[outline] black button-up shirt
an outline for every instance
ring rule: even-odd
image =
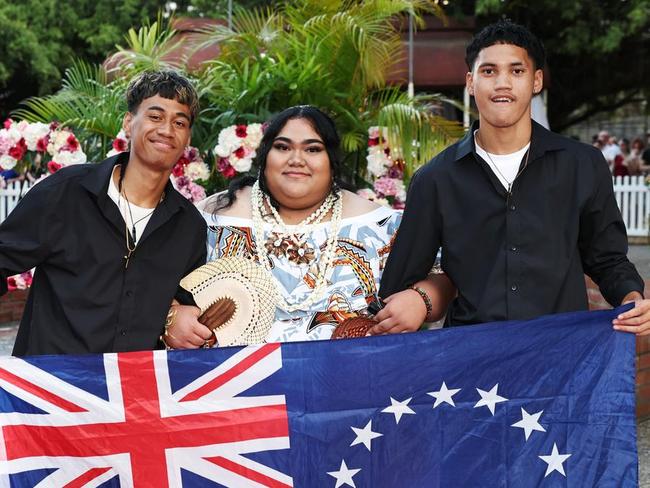
[[[510,195],[484,160],[476,154],[473,133],[478,127],[477,123],[462,140],[446,149],[418,171],[411,181],[404,215],[381,280],[380,295],[386,297],[424,278],[432,267],[438,249],[442,248],[441,266],[458,288],[458,295],[451,305],[447,315],[447,324],[466,324],[515,319],[527,319],[546,314],[586,309],[588,305],[584,277],[584,272],[595,281],[610,304],[618,305],[626,294],[632,291],[643,292],[643,281],[627,257],[627,239],[625,227],[613,193],[612,179],[606,162],[598,149],[555,134],[533,122],[529,161],[515,181]]]
[[[81,165],[65,168],[33,187],[0,226],[0,292],[6,292],[6,276],[37,267],[13,351],[14,355],[89,353],[154,349],[165,322],[166,314],[182,277],[206,261],[206,225],[197,210],[168,183],[163,201],[155,209],[125,269],[126,242],[124,221],[117,206],[106,193],[114,164],[128,161],[128,154],[122,154],[98,164]]]

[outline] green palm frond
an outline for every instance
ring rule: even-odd
[[[439,115],[440,105],[449,101],[444,96],[431,94],[410,98],[407,94],[396,89],[388,89],[379,94],[377,104],[378,110],[376,118],[377,125],[388,128],[389,144],[395,153],[405,160],[405,175],[408,180],[417,168],[463,135],[464,129],[459,122],[449,120]]]
[[[118,52],[109,59],[108,63],[117,65],[119,69],[131,74],[143,71],[171,68],[179,69],[186,64],[187,53],[183,52],[180,39],[176,37],[176,31],[171,28],[171,22],[164,23],[159,15],[158,20],[149,25],[143,26],[137,29],[130,28],[125,38],[127,47],[117,46]]]
[[[30,98],[24,102],[24,106],[13,113],[15,117],[32,122],[38,121],[46,123],[57,121],[78,131],[79,139],[85,143],[86,153],[94,158],[101,156],[106,153],[106,148],[121,128],[123,115],[126,109],[124,93],[126,87],[124,81],[118,80],[108,83],[106,73],[101,66],[94,66],[78,60],[66,71],[62,89],[54,95]]]

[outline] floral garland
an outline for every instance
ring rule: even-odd
[[[218,136],[218,143],[214,149],[216,156],[217,169],[228,179],[235,177],[239,173],[244,173],[250,170],[258,148],[262,138],[264,128],[262,124],[256,123],[245,125],[232,125],[221,130]]]
[[[49,173],[53,173],[65,166],[85,163],[87,159],[75,135],[69,130],[61,127],[55,122],[48,124],[38,122],[32,123],[24,121],[18,122],[8,119],[4,122],[4,126],[0,131],[0,170],[5,171],[14,171],[16,177],[21,173],[31,170],[39,173],[44,163]]]
[[[404,174],[404,163],[402,159],[394,156],[388,143],[387,129],[374,126],[369,128],[367,164],[367,171],[372,180],[373,188],[360,189],[357,193],[365,198],[383,205],[399,209],[405,208],[406,192],[403,180]]]
[[[171,180],[176,190],[193,203],[200,201],[206,198],[205,188],[196,181],[207,181],[210,175],[210,171],[207,165],[202,158],[198,149],[192,146],[188,146],[174,166],[172,170]],[[130,141],[122,129],[113,141],[111,150],[106,156],[110,157],[129,150]]]

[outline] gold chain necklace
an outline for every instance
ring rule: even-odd
[[[120,203],[120,199],[123,194],[124,196],[132,223],[132,235],[133,245],[131,248],[130,236],[126,216],[124,216],[125,228],[125,239],[127,254],[122,257],[125,259],[125,268],[127,270],[130,258],[137,247],[136,229],[135,224],[152,215],[160,203],[164,200],[165,192],[163,191],[157,204],[151,212],[134,223],[130,203],[125,191],[122,187],[122,178],[120,178],[118,188],[118,209],[121,209]],[[123,169],[119,164],[120,176]]]
[[[511,194],[511,190],[515,180],[520,176],[527,166],[530,152],[530,147],[531,141],[529,141],[529,146],[526,152],[526,157],[523,166],[519,170],[511,182],[505,177],[491,157],[485,146],[482,141],[480,135],[480,131],[477,130],[476,137],[480,145],[484,150],[487,155],[492,168],[494,168],[498,174],[508,185],[507,190],[508,198]]]

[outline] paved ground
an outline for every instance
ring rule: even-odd
[[[638,429],[639,473],[639,488],[650,488],[650,419],[639,424]],[[631,261],[634,262],[642,277],[646,279],[650,279],[650,245],[637,245],[631,247],[628,255]],[[11,323],[9,324],[0,324],[0,356],[5,356],[10,355],[17,328],[17,323]]]

